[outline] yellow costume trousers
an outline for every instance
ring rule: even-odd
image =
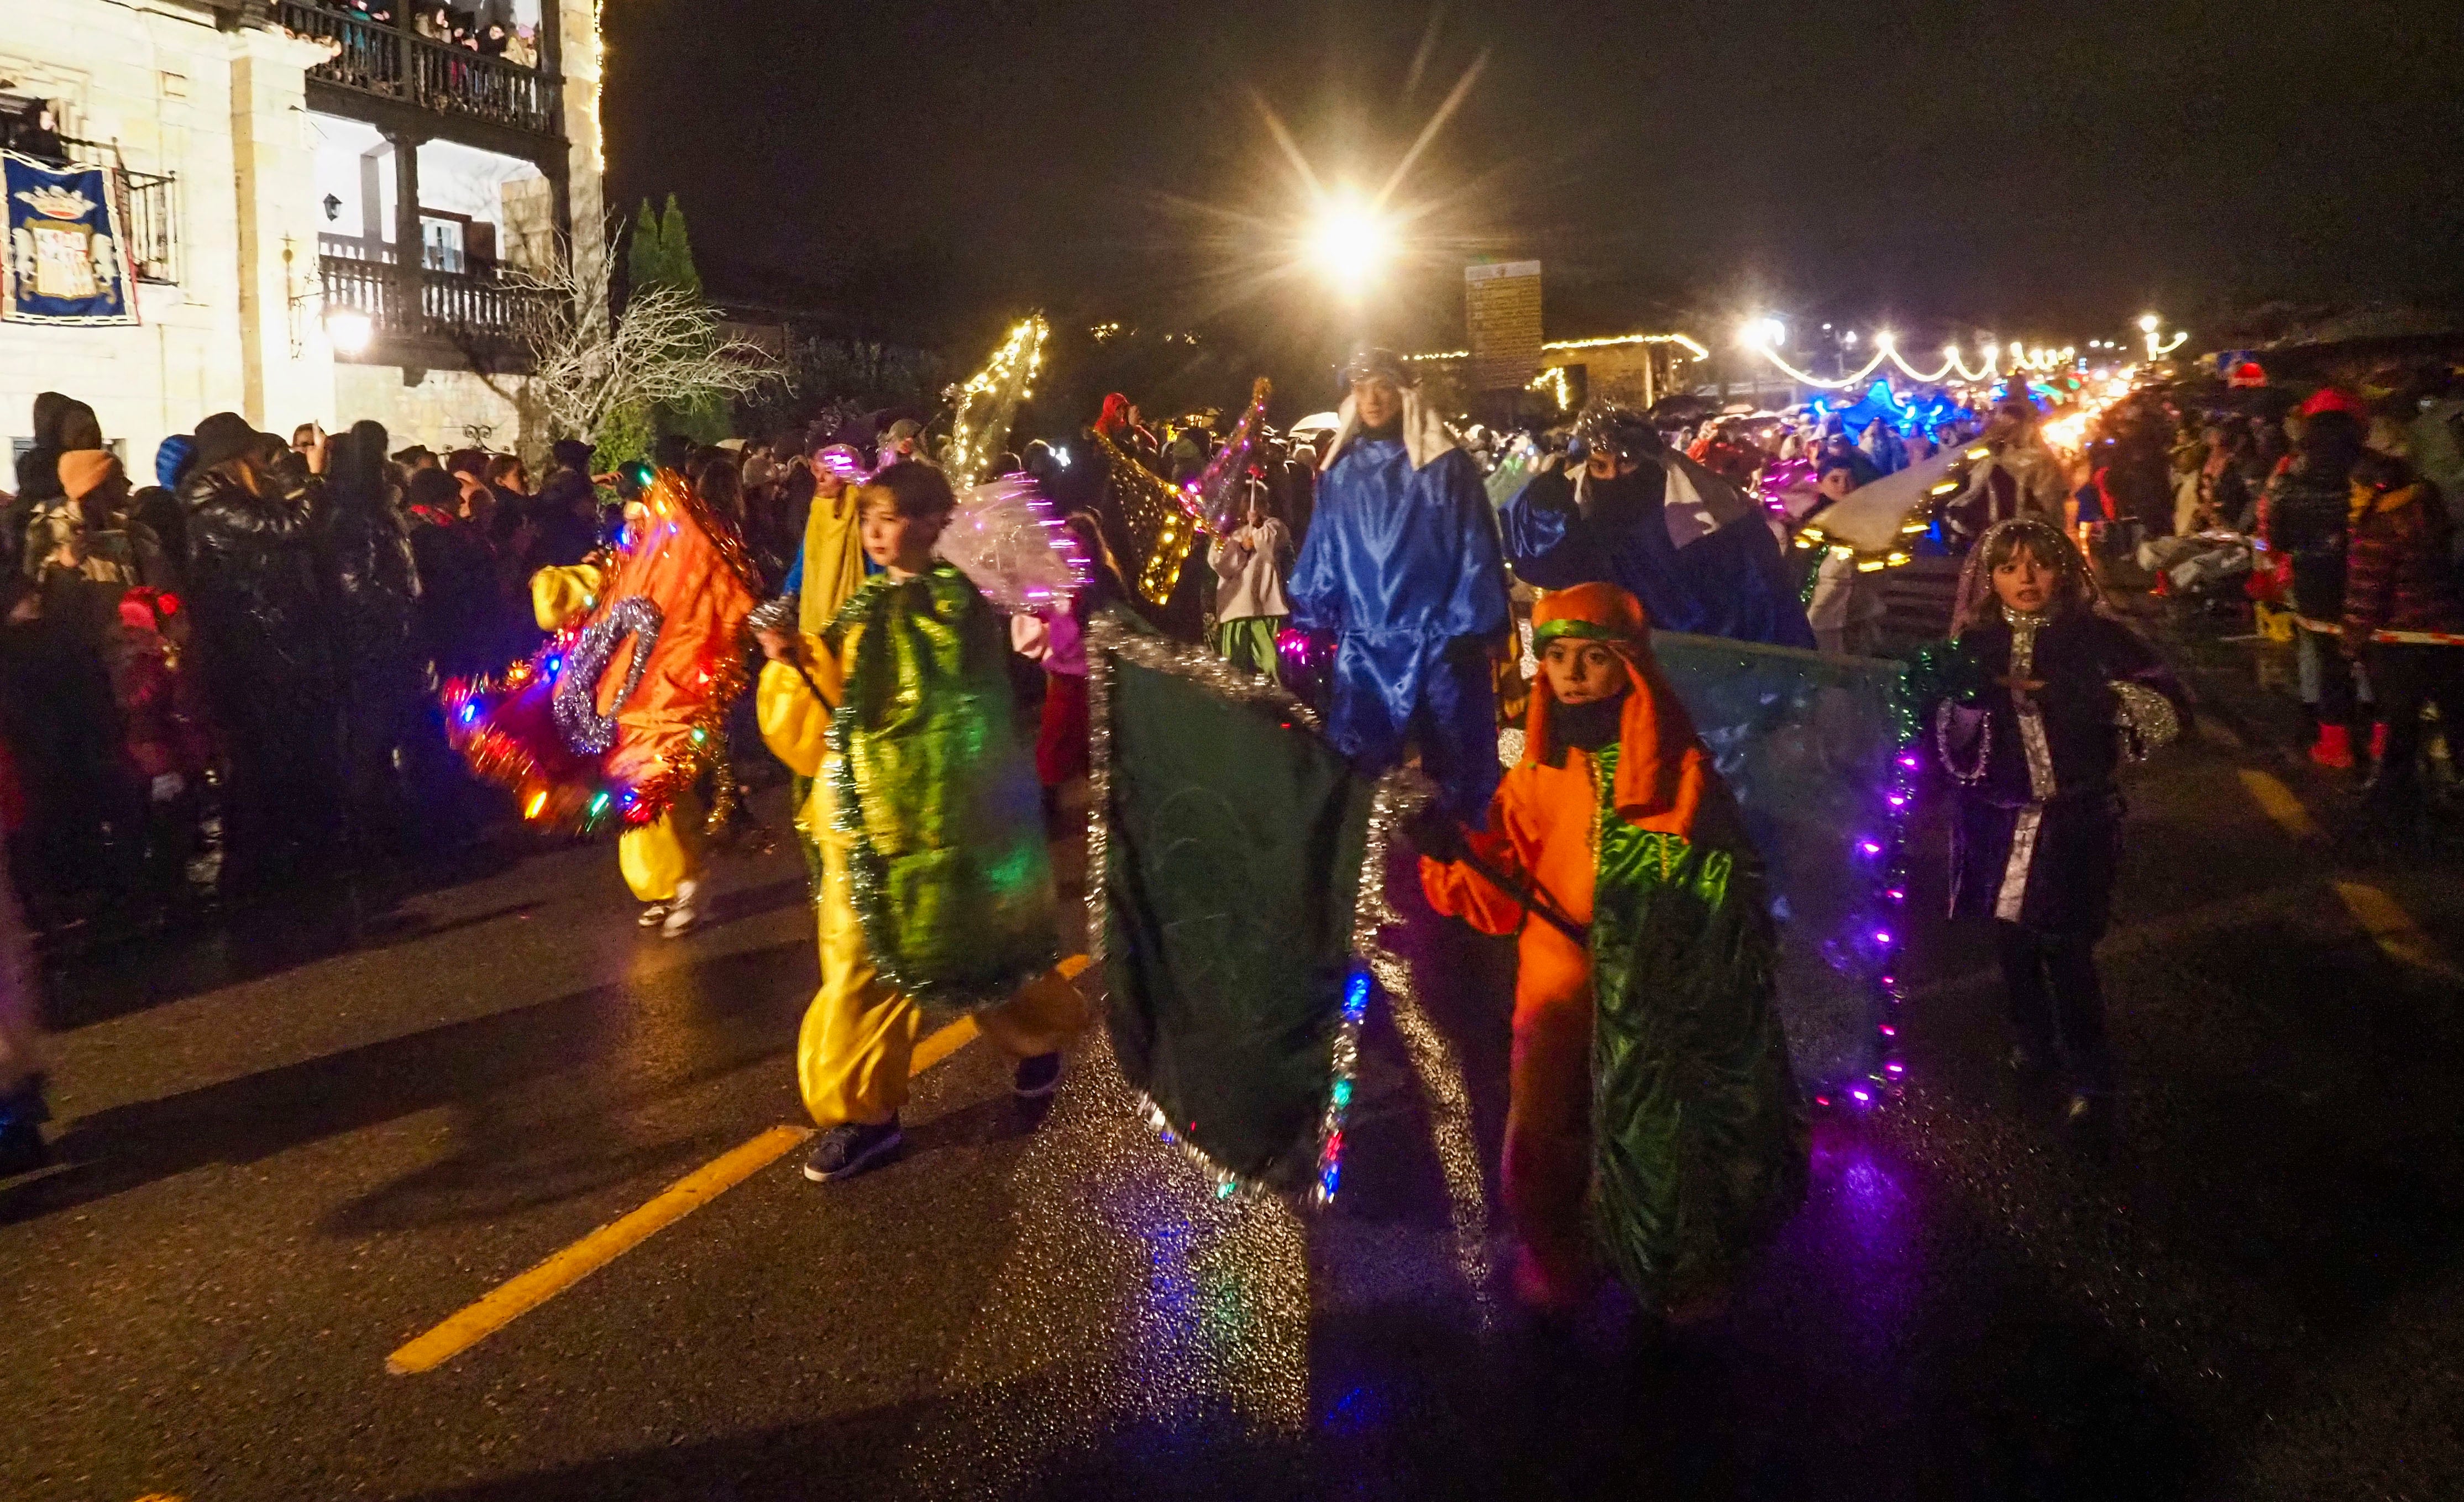
[[[797,1047],[798,1080],[803,1103],[815,1121],[825,1129],[845,1122],[883,1124],[901,1109],[907,1097],[913,1050],[925,1026],[922,1012],[882,980],[872,965],[850,894],[847,859],[852,836],[833,828],[830,769],[825,768],[815,783],[811,821],[825,856],[819,912],[821,988],[803,1021]],[[1058,1051],[1087,1024],[1089,1009],[1073,984],[1055,970],[1028,983],[1007,1003],[974,1014],[979,1031],[1015,1059]]]
[[[619,867],[635,898],[644,903],[663,903],[674,900],[680,882],[698,879],[707,814],[696,795],[689,787],[678,795],[667,814],[653,823],[625,832],[618,840]]]

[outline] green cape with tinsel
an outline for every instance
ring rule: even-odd
[[[1775,1003],[1775,942],[1760,861],[1743,840],[1733,850],[1630,825],[1603,809],[1591,941],[1596,1007],[1594,1050],[1595,1206],[1604,1248],[1622,1279],[1644,1295],[1672,1302],[1713,1288],[1801,1202],[1807,1180],[1808,1125]],[[1612,743],[1594,762],[1605,806],[1620,748]]]
[[[1017,732],[999,619],[971,582],[945,563],[903,581],[877,575],[847,602],[827,634],[842,650],[847,692],[832,721],[838,822],[853,838],[848,875],[870,957],[884,978],[929,1012],[968,1012],[998,1003],[1057,960],[1057,906],[1033,768]]]

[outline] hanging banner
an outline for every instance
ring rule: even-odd
[[[1521,390],[1541,369],[1543,350],[1543,323],[1541,264],[1538,260],[1469,265],[1464,270],[1466,328],[1469,345],[1471,386],[1478,391]]]
[[[7,247],[0,258],[0,321],[58,326],[135,325],[140,321],[127,246],[105,168],[55,165],[11,152],[0,152],[0,192],[5,192]]]

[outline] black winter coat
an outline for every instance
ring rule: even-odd
[[[186,516],[188,586],[205,652],[207,677],[228,729],[242,730],[235,720],[277,727],[285,714],[330,704],[335,680],[330,628],[316,533],[319,483],[294,465],[264,470],[266,495],[255,494],[225,467],[192,473],[178,490]]]
[[[407,527],[388,494],[360,495],[334,490],[317,522],[321,551],[330,574],[339,664],[350,682],[397,674],[413,660],[414,619],[420,581]]]
[[[2266,491],[2266,539],[2271,549],[2291,558],[2293,604],[2299,615],[2323,621],[2339,620],[2343,612],[2346,553],[2349,537],[2349,470],[2332,468],[2321,469],[2298,461],[2296,466],[2272,479]]]

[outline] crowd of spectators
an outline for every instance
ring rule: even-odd
[[[495,672],[538,643],[524,582],[540,566],[580,561],[613,525],[585,444],[561,443],[536,488],[520,459],[474,447],[440,456],[420,446],[392,450],[384,427],[363,422],[338,435],[305,424],[286,441],[222,412],[161,445],[149,476],[131,477],[87,403],[48,392],[34,403],[35,444],[17,461],[14,494],[0,500],[0,812],[9,826],[11,868],[37,926],[52,931],[99,918],[150,924],[201,901],[246,899],[284,881],[402,856],[411,843],[449,844],[486,819],[486,795],[459,773],[432,707],[442,678]]]
[[[509,8],[489,3],[467,10],[440,4],[418,4],[407,11],[414,33],[442,45],[458,48],[521,67],[537,68],[539,61],[538,28],[533,24],[515,22]],[[394,28],[403,12],[395,0],[320,0],[324,8],[377,26]]]

